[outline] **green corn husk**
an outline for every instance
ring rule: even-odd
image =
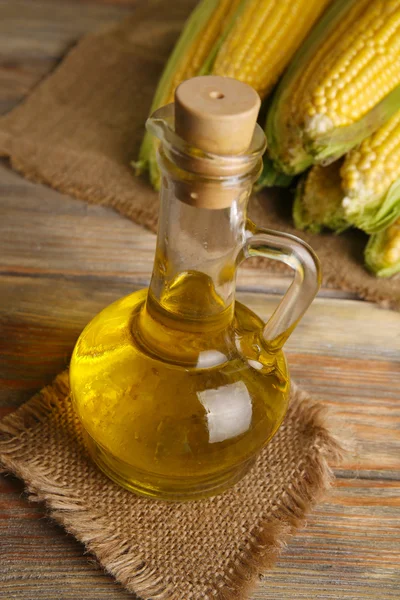
[[[365,139],[362,144],[348,153],[341,168],[341,184],[344,196],[342,204],[347,218],[353,225],[369,233],[375,233],[386,228],[400,216],[400,111],[397,111],[394,116],[390,119],[371,136]]]
[[[365,260],[367,268],[379,277],[390,277],[400,272],[400,219],[384,230],[371,236],[365,250]]]
[[[376,233],[386,228],[400,216],[400,179],[396,180],[383,195],[377,199],[365,194],[347,198],[343,189],[341,174],[343,161],[339,160],[325,167],[316,164],[298,183],[293,209],[293,216],[295,225],[298,229],[319,232],[325,227],[340,232],[351,226],[358,228],[369,234]]]
[[[290,186],[293,180],[293,177],[277,171],[274,167],[271,160],[266,156],[264,154],[263,161],[263,169],[259,178],[254,186],[254,191],[259,191],[265,187],[277,187],[286,188]]]
[[[360,195],[352,198],[342,196],[342,205],[346,219],[354,226],[370,234],[378,233],[392,224],[400,216],[400,179],[397,179],[389,188],[386,193],[377,199],[371,199],[367,196]]]
[[[333,163],[327,167],[315,166],[305,175],[301,178],[297,186],[296,191],[292,214],[296,228],[309,231],[313,233],[318,233],[324,228],[328,228],[339,233],[350,226],[345,217],[342,205],[342,191],[340,185],[340,163]]]
[[[335,127],[324,133],[316,124],[314,130],[303,125],[299,126],[297,119],[298,111],[291,108],[291,98],[309,61],[315,54],[319,46],[339,25],[344,16],[360,0],[337,0],[334,4],[328,9],[296,54],[275,92],[267,117],[266,126],[269,154],[273,161],[276,170],[291,175],[301,173],[313,164],[330,164],[370,135],[394,114],[400,105],[400,86],[395,87],[389,93],[361,118],[346,126]]]

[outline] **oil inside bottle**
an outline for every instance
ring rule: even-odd
[[[181,273],[168,284],[158,300],[147,290],[137,291],[106,308],[88,324],[78,341],[71,360],[70,378],[74,405],[81,420],[90,452],[102,470],[124,487],[147,496],[175,500],[192,499],[219,493],[241,478],[254,461],[257,454],[279,427],[287,410],[289,387],[287,365],[282,351],[270,352],[262,337],[263,322],[240,302],[225,305],[216,291],[212,279],[204,273],[193,270]]]

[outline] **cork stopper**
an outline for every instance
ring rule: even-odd
[[[221,155],[237,155],[245,152],[250,146],[261,102],[258,94],[253,88],[244,83],[232,78],[217,76],[201,76],[187,80],[177,87],[175,94],[175,131],[182,138],[199,149]]]
[[[259,95],[251,86],[232,78],[217,76],[201,76],[187,80],[178,86],[175,93],[175,133],[189,144],[199,149],[222,157],[225,162],[229,162],[229,156],[234,157],[246,153],[251,144],[261,103]],[[193,183],[191,192],[182,188],[180,192],[182,200],[193,205],[209,208],[224,208],[230,205],[237,193],[237,189],[224,187],[217,183]]]

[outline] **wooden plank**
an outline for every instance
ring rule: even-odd
[[[84,34],[116,21],[133,12],[136,0],[128,0],[96,2],[78,0],[72,1],[62,0],[0,0],[0,114],[7,112],[14,106],[21,101],[30,89],[56,66],[61,56]]]
[[[23,488],[21,482],[9,476],[5,478],[0,476],[0,599],[9,600],[16,598],[31,600],[38,598],[45,600],[67,600],[79,598],[86,599],[131,600],[135,597],[123,589],[111,576],[107,576],[90,555],[84,555],[84,547],[55,523],[46,518],[41,505],[28,504],[26,497],[22,494]]]
[[[15,354],[28,357],[47,345],[52,348],[51,356],[56,357],[58,351],[65,356],[86,323],[102,308],[116,299],[143,286],[133,278],[131,283],[116,281],[107,277],[90,279],[53,277],[5,276],[0,277],[0,316],[3,330],[2,349],[13,355],[12,339],[16,338]],[[365,361],[374,362],[376,370],[382,369],[381,381],[392,384],[386,375],[387,365],[393,365],[394,371],[399,367],[398,334],[400,315],[395,312],[381,310],[373,304],[355,301],[331,299],[317,299],[287,343],[286,350],[300,361],[302,356],[308,365],[307,373],[318,367],[318,356],[329,357],[331,368],[325,375],[330,384],[338,375],[337,368],[343,364],[343,386],[352,385],[347,375],[346,361],[351,359],[360,371],[364,371]],[[274,295],[258,293],[238,292],[238,299],[246,304],[263,317],[272,312],[279,299]],[[373,334],[371,323],[377,322],[383,325]],[[396,385],[389,385],[389,389],[396,393]],[[23,335],[18,336],[18,329],[21,325]],[[59,346],[57,342],[59,338],[66,340]],[[336,368],[334,357],[339,364]],[[368,380],[368,372],[364,377]]]
[[[399,482],[339,481],[337,487],[326,502],[320,505],[308,522],[306,530],[292,541],[275,569],[264,576],[262,584],[253,596],[253,600],[286,600],[290,598],[310,599],[349,599],[353,600],[376,599],[393,600],[399,598],[400,580],[399,562],[400,558],[400,530],[398,521],[400,500],[400,486]]]
[[[23,179],[0,162],[0,199],[2,219],[0,225],[2,233],[0,240],[0,273],[6,274],[55,275],[87,277],[108,276],[127,281],[134,280],[148,285],[154,258],[155,235],[126,219],[122,218],[110,208],[90,205],[59,193],[47,187],[33,184]],[[283,294],[292,278],[249,268],[250,261],[246,261],[244,267],[240,268],[237,283],[239,289]],[[354,294],[332,289],[322,289],[319,295],[330,297],[353,298]]]
[[[287,343],[287,351],[319,355],[333,356],[363,360],[392,360],[400,364],[400,313],[382,309],[375,304],[359,301],[329,298],[317,298],[305,315]],[[280,298],[269,298],[261,294],[242,292],[238,298],[250,307],[266,321]]]
[[[340,481],[325,503],[321,504],[310,518],[306,529],[294,537],[275,568],[264,576],[263,580],[252,596],[253,600],[292,600],[297,597],[307,600],[313,598],[328,598],[360,600],[371,598],[386,600],[398,598],[399,583],[400,535],[398,516],[400,486],[398,482],[374,481]],[[42,507],[34,505],[27,506],[25,498],[12,492],[22,488],[7,478],[0,486],[0,534],[2,541],[0,552],[2,568],[0,598],[56,598],[65,600],[79,597],[88,600],[106,597],[114,600],[131,597],[103,573],[95,569],[90,559],[82,557],[83,547],[60,528],[43,518]]]
[[[0,0],[0,55],[2,62],[9,60],[14,64],[35,60],[58,61],[61,55],[84,34],[110,24],[133,12],[136,1],[122,2],[89,2],[62,0],[11,0]]]
[[[334,408],[338,419],[338,431],[346,423],[358,441],[359,447],[342,468],[351,470],[390,471],[400,476],[400,407],[398,402],[400,385],[400,362],[396,337],[392,333],[399,330],[400,314],[390,311],[381,311],[374,305],[365,302],[318,299],[287,345],[287,352],[293,378]],[[1,358],[0,375],[3,382],[3,406],[10,408],[18,404],[42,385],[49,382],[67,364],[74,343],[85,324],[102,308],[119,297],[131,292],[138,285],[97,278],[90,280],[73,278],[2,276],[0,280],[0,354]],[[262,315],[271,312],[277,301],[277,296],[248,292],[237,296],[251,308]],[[368,326],[371,322],[382,324],[374,337]]]

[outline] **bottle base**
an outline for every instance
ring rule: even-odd
[[[202,499],[220,494],[239,482],[247,473],[256,461],[254,457],[243,463],[233,469],[195,480],[177,478],[173,480],[135,470],[131,466],[107,453],[85,432],[85,443],[93,460],[103,473],[117,484],[138,495],[155,499],[173,502],[178,502]]]

